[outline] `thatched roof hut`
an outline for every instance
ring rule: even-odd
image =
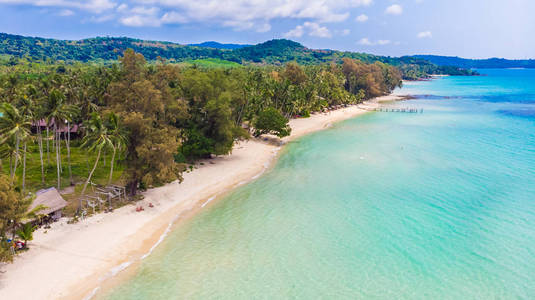
[[[61,216],[61,210],[68,204],[62,197],[56,188],[52,187],[51,188],[40,190],[36,192],[36,197],[30,207],[30,211],[40,205],[43,205],[45,208],[37,213],[39,214],[46,215],[50,215],[54,219],[59,219]]]

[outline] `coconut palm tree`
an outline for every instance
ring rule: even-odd
[[[87,123],[86,127],[87,131],[82,143],[82,147],[88,149],[90,152],[97,151],[97,156],[94,163],[92,170],[90,172],[81,192],[81,196],[83,196],[88,185],[98,164],[103,149],[109,149],[113,148],[113,141],[114,137],[112,135],[108,130],[101,118],[97,113],[92,113],[91,118]],[[81,206],[81,198],[80,199],[80,208]]]
[[[39,151],[41,168],[41,182],[44,186],[45,182],[44,154],[43,143],[43,136],[41,130],[40,121],[45,118],[44,114],[46,110],[35,102],[42,98],[37,89],[34,85],[30,84],[26,88],[26,92],[27,98],[25,98],[24,103],[26,103],[25,110],[31,115],[31,119],[32,123],[37,124],[36,128],[37,128],[36,132]]]
[[[119,118],[114,112],[110,112],[108,116],[106,125],[108,132],[111,137],[112,154],[110,168],[110,172],[108,182],[108,184],[111,184],[113,174],[115,158],[117,153],[123,151],[126,145],[127,139],[127,135],[126,130],[120,122]]]
[[[4,143],[10,139],[13,139],[15,143],[15,152],[14,165],[11,177],[12,181],[14,179],[20,156],[20,143],[24,142],[24,149],[26,149],[26,144],[31,134],[31,124],[30,117],[21,113],[16,107],[8,103],[2,103],[0,106],[0,110],[3,114],[0,118],[0,143]],[[25,170],[23,170],[23,187],[24,189],[25,177]],[[24,162],[26,157],[26,153],[24,150]]]
[[[17,236],[21,239],[24,240],[25,247],[27,248],[27,241],[29,241],[33,240],[33,233],[37,227],[38,226],[35,226],[30,223],[27,223],[23,225],[16,231]]]
[[[37,108],[34,103],[33,98],[37,98],[37,90],[31,84],[26,87],[26,94],[20,99],[19,104],[19,110],[22,115],[30,122],[30,129],[32,124],[40,120],[37,113]],[[35,137],[31,136],[31,129],[30,134],[24,139],[23,166],[23,178],[22,184],[23,192],[25,187],[25,183],[27,143],[28,141],[32,141]],[[44,185],[44,166],[42,146],[42,137],[40,133],[40,128],[37,132],[39,136],[37,139],[39,146],[40,153],[42,182]]]
[[[0,160],[3,159],[9,159],[9,174],[11,178],[14,174],[13,169],[13,161],[16,156],[17,158],[17,153],[15,149],[15,144],[13,136],[12,138],[8,138],[5,142],[1,143],[0,144]]]
[[[66,121],[68,122],[72,122],[73,117],[77,114],[78,110],[76,106],[67,104],[65,100],[66,99],[64,94],[58,90],[55,89],[50,92],[49,96],[47,109],[45,114],[47,121],[47,126],[53,125],[54,137],[56,152],[57,176],[58,190],[62,189],[61,188],[61,159],[60,144],[61,140],[59,131],[60,127],[58,127]]]

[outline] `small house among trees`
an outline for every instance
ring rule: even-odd
[[[38,212],[41,215],[45,215],[49,217],[54,221],[59,219],[62,215],[62,210],[67,204],[56,188],[52,187],[47,189],[43,189],[36,192],[36,197],[33,202],[29,209],[30,212],[41,204],[44,208]]]

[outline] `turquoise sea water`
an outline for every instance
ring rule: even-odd
[[[431,81],[409,83],[398,92],[414,94],[418,99],[394,104],[399,106],[424,108],[424,114],[373,113],[337,124],[333,128],[304,137],[286,146],[274,169],[255,181],[236,190],[226,197],[205,208],[196,216],[172,231],[168,237],[140,266],[133,277],[98,298],[107,299],[535,299],[535,70],[480,70],[488,76],[442,78]]]

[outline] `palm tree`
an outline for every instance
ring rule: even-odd
[[[37,96],[37,90],[31,84],[26,87],[26,93],[21,99],[19,103],[19,108],[20,112],[30,123],[30,130],[32,124],[36,122],[40,119],[37,115],[37,110],[32,99]],[[31,129],[30,134],[24,139],[23,166],[22,188],[24,192],[25,184],[27,144],[28,141],[33,140],[34,137],[31,136]],[[42,182],[44,185],[44,167],[42,145],[42,137],[40,134],[40,129],[38,129],[37,132],[39,136],[38,141],[40,153]]]
[[[23,105],[25,113],[31,116],[32,123],[37,124],[36,131],[39,151],[41,168],[41,181],[44,186],[45,183],[44,155],[43,144],[43,138],[41,130],[40,122],[44,117],[44,109],[40,106],[35,104],[36,100],[40,99],[40,95],[38,91],[34,85],[30,84],[26,86],[26,95],[23,101]]]
[[[116,153],[121,151],[125,148],[127,140],[126,130],[120,122],[119,117],[115,113],[111,112],[108,116],[108,118],[106,126],[109,133],[111,137],[112,155],[110,167],[110,172],[108,182],[108,184],[111,184],[113,174],[115,157],[116,157]]]
[[[49,95],[47,111],[46,112],[47,126],[53,124],[55,147],[56,153],[57,175],[58,190],[62,189],[61,188],[61,161],[60,144],[61,140],[59,130],[59,124],[63,124],[65,121],[72,122],[72,119],[78,111],[76,106],[67,104],[65,100],[65,95],[55,88]]]
[[[24,240],[25,246],[27,249],[27,241],[29,241],[33,240],[33,233],[37,227],[38,226],[35,226],[30,223],[27,223],[23,225],[16,231],[17,236],[21,239]]]
[[[97,156],[91,172],[90,172],[81,192],[81,196],[83,196],[88,185],[99,162],[102,150],[108,148],[113,148],[113,140],[114,138],[110,132],[109,132],[101,118],[97,113],[92,113],[91,118],[86,124],[87,130],[86,134],[83,139],[82,146],[83,148],[87,148],[90,151],[97,151]],[[81,198],[80,199],[80,208],[81,206]]]
[[[9,172],[11,178],[14,174],[13,169],[13,160],[17,155],[17,154],[15,150],[15,146],[14,139],[10,138],[5,141],[6,142],[0,143],[0,160],[3,159],[9,159]]]
[[[1,103],[0,109],[3,113],[0,119],[0,143],[4,143],[10,139],[15,140],[15,160],[13,170],[11,175],[11,179],[14,179],[20,156],[20,146],[21,140],[24,144],[24,149],[26,149],[26,144],[31,132],[31,126],[30,117],[21,113],[16,107],[8,103]],[[23,188],[24,190],[25,176],[25,170],[23,170]],[[24,151],[24,162],[26,157],[26,151]]]

